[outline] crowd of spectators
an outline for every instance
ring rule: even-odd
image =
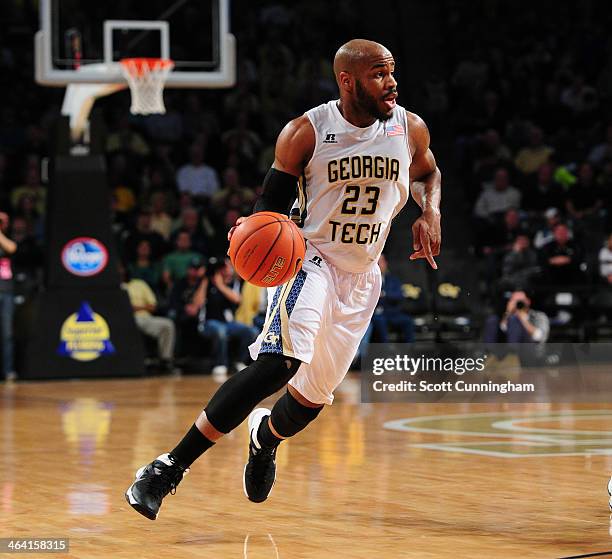
[[[474,248],[482,266],[483,289],[490,297],[539,284],[611,284],[612,248],[610,204],[612,188],[612,47],[608,31],[611,22],[604,3],[500,3],[481,1],[468,11],[460,0],[445,0],[437,5],[439,37],[427,49],[441,49],[449,65],[431,72],[421,84],[426,98],[413,109],[422,114],[441,138],[447,132],[455,159],[453,182],[461,184]],[[273,158],[275,137],[288,120],[337,95],[330,55],[342,41],[359,34],[364,25],[348,0],[325,3],[258,2],[232,13],[232,29],[238,41],[238,83],[230,90],[166,90],[166,114],[135,118],[129,114],[129,93],[119,93],[98,101],[108,131],[105,145],[114,233],[127,277],[144,281],[156,299],[154,303],[147,292],[145,312],[171,318],[175,322],[180,353],[185,332],[203,333],[202,309],[195,310],[198,286],[220,284],[222,275],[205,272],[225,258],[227,232],[238,216],[249,213]],[[40,180],[41,159],[52,154],[52,123],[60,108],[63,90],[38,87],[33,81],[31,37],[39,25],[35,5],[7,1],[1,12],[8,33],[0,41],[0,77],[7,78],[6,101],[0,109],[0,209],[10,214],[11,228],[6,233],[19,244],[12,263],[23,282],[36,284],[40,277],[44,240],[46,185]],[[260,295],[248,298],[260,309]],[[226,270],[223,283],[234,283]],[[413,87],[404,74],[405,91]]]
[[[446,51],[452,58],[451,70],[445,83],[448,99],[448,119],[453,129],[453,153],[471,227],[470,240],[481,265],[481,289],[494,305],[500,305],[500,296],[518,289],[554,289],[559,286],[579,292],[609,284],[609,236],[612,226],[612,42],[607,31],[612,17],[603,4],[501,3],[478,2],[482,10],[476,18],[473,11],[461,10],[458,2],[445,2]]]

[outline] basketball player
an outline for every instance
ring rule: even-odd
[[[221,386],[177,447],[137,471],[136,479],[125,494],[130,505],[146,517],[155,520],[164,496],[174,491],[193,462],[225,434],[237,427],[249,415],[249,458],[244,471],[244,491],[252,502],[262,502],[269,496],[276,477],[275,453],[281,441],[302,431],[333,399],[333,392],[345,376],[379,299],[382,277],[377,264],[393,219],[412,195],[423,211],[413,226],[413,252],[409,259],[426,258],[435,270],[441,242],[440,211],[441,176],[429,146],[429,132],[420,118],[396,104],[397,83],[393,75],[396,62],[384,46],[367,40],[352,40],[339,49],[333,62],[341,98],[319,106],[287,124],[277,141],[273,167],[267,174],[262,195],[254,208],[288,214],[298,192],[297,211],[301,212],[307,249],[301,271],[287,283],[269,290],[267,318],[262,331],[250,349],[254,362]],[[271,410],[253,407],[289,383],[288,389]]]

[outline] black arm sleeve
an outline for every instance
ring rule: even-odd
[[[287,173],[271,168],[268,172],[263,183],[263,192],[260,198],[256,202],[254,208],[254,212],[267,211],[272,211],[288,215],[297,195],[297,177]]]

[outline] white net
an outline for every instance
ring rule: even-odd
[[[130,113],[135,114],[162,114],[166,113],[163,98],[163,90],[168,75],[175,65],[171,60],[165,59],[137,58],[120,60],[122,71],[128,83],[131,93],[131,102]]]

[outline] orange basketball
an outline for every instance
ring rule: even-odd
[[[290,280],[300,269],[305,255],[305,241],[297,225],[286,216],[279,213],[265,211],[256,213],[249,217],[236,228],[232,235],[229,250],[230,259],[236,271],[241,278],[257,286],[266,287],[277,286]]]

